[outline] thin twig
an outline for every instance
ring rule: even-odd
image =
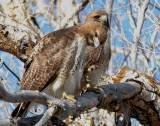
[[[3,65],[15,76],[18,80],[19,82],[20,80],[20,78],[8,67],[4,61],[3,61],[2,65]]]

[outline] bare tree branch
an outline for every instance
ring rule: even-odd
[[[51,97],[45,94],[41,93],[37,91],[21,91],[16,93],[6,91],[0,84],[0,98],[5,101],[10,102],[14,102],[31,101],[40,103],[51,106],[52,113],[48,110],[44,116],[41,121],[45,123],[49,122],[44,122],[44,118],[49,120],[53,115],[61,120],[65,119],[70,115],[77,117],[83,112],[95,107],[106,109],[112,112],[116,111],[124,114],[124,119],[123,124],[127,124],[127,120],[129,120],[129,116],[135,118],[140,121],[140,123],[144,125],[149,123],[153,125],[159,125],[160,123],[159,106],[158,108],[153,107],[159,103],[160,86],[158,84],[153,78],[147,75],[138,73],[133,70],[131,70],[127,67],[120,69],[117,74],[113,76],[103,76],[99,85],[102,85],[94,89],[90,87],[85,94],[76,97],[76,104],[69,100],[62,100]],[[118,83],[114,84],[105,85],[108,83]],[[129,105],[129,109],[127,110],[128,107],[123,107]],[[12,124],[17,122],[11,121]],[[127,101],[127,105],[123,102]]]
[[[72,8],[72,11],[70,15],[70,16],[67,17],[62,20],[61,24],[61,28],[65,28],[70,21],[72,21],[73,17],[79,13],[80,11],[84,9],[87,4],[88,4],[89,0],[81,0],[78,4],[73,10]]]
[[[145,16],[145,12],[147,9],[149,2],[149,0],[145,0],[142,4],[142,6],[139,0],[138,10],[138,14],[136,27],[134,31],[133,40],[133,45],[131,50],[131,54],[130,52],[132,59],[131,61],[133,69],[135,69],[136,71],[137,67],[137,62],[136,64],[137,59],[138,47],[140,36],[141,30],[144,22]]]
[[[149,4],[159,10],[160,10],[160,7],[158,5],[154,4],[151,2]]]
[[[53,114],[54,116],[57,111],[57,106],[51,106],[44,114],[42,118],[40,120],[35,126],[42,126],[47,124],[53,116]]]
[[[26,20],[30,27],[30,30],[31,28],[33,32],[34,30],[35,34],[37,34],[39,37],[39,39],[43,37],[45,35],[42,31],[38,25],[35,20],[35,16],[34,18],[31,10],[29,7],[27,2],[25,1],[27,0],[21,0],[20,3],[22,7],[24,16]]]
[[[20,80],[20,78],[10,69],[4,61],[2,62],[1,64],[5,66],[17,79],[19,82]],[[1,62],[1,58],[0,61]]]
[[[26,101],[31,101],[44,104],[48,104],[52,103],[53,99],[55,102],[56,100],[50,96],[47,95],[39,92],[40,91],[34,91],[26,90],[18,92],[13,92],[9,91],[11,92],[8,91],[4,88],[2,83],[0,81],[0,100],[6,101],[7,102],[18,103]]]
[[[36,44],[38,40],[37,36],[30,30],[24,25],[23,24],[19,24],[15,21],[12,21],[9,19],[7,19],[11,21],[10,24],[9,24],[6,22],[1,22],[0,20],[0,39],[1,37],[0,46],[0,50],[10,53],[14,55],[22,61],[24,61],[23,62],[27,60],[27,56],[30,55],[32,49]],[[2,16],[1,19],[2,21]]]
[[[118,97],[120,99],[126,99],[130,98],[134,96],[139,92],[141,91],[141,88],[139,84],[133,83],[125,83],[121,84],[113,85],[100,86],[99,89],[100,87],[103,91],[101,92],[98,88],[96,94],[95,92],[90,90],[88,91],[84,94],[82,96],[76,97],[77,101],[75,104],[69,100],[60,100],[53,98],[54,100],[55,101],[51,103],[54,105],[57,104],[58,110],[57,108],[55,112],[54,107],[51,108],[55,114],[51,113],[55,116],[62,120],[66,118],[70,115],[72,115],[76,117],[83,112],[87,110],[97,106],[100,108],[105,108],[106,110],[106,106],[107,104],[112,102],[117,99],[117,93],[120,94],[118,93],[123,94]],[[42,103],[44,103],[44,97],[45,95],[37,91],[22,91],[14,94],[19,97],[16,100],[15,97],[12,96],[12,97],[13,98],[8,100],[8,99],[10,93],[9,91],[7,95],[6,94],[5,101],[7,100],[9,102],[21,102],[23,97],[23,101],[26,101],[26,99],[30,100],[31,101]],[[124,92],[121,92],[127,88],[128,89],[127,93],[124,98],[123,96]],[[44,113],[44,118],[48,118],[49,120],[51,112],[50,114],[45,114]],[[46,103],[51,100],[50,97],[49,98],[46,94]],[[0,96],[2,97],[0,98],[4,100],[4,97]],[[31,99],[28,99],[29,97],[29,95]],[[48,113],[50,110],[47,111],[47,112]],[[39,97],[37,95],[38,93]],[[34,98],[37,97],[37,99]],[[19,95],[24,95],[22,96]],[[42,120],[43,122],[43,117]],[[1,87],[0,89],[2,89]],[[31,95],[32,93],[32,97]],[[58,111],[58,115],[57,113]],[[47,115],[47,117],[45,116]],[[2,119],[1,121],[3,121]],[[14,123],[13,121],[12,123]],[[14,98],[14,101],[13,99]]]

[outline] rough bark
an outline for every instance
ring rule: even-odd
[[[2,18],[1,16],[2,21],[4,19],[5,20],[4,22],[0,21],[0,50],[10,53],[18,58],[23,62],[26,61],[31,52],[33,48],[38,42],[38,37],[29,29],[24,25],[23,24],[19,24],[15,21],[11,21],[10,23],[6,23],[8,22],[6,21],[11,19]]]
[[[53,115],[61,120],[66,119],[70,115],[77,117],[82,113],[94,107],[105,109],[109,111],[114,112],[123,113],[124,117],[123,121],[118,124],[124,125],[128,124],[130,117],[135,118],[143,125],[152,125],[156,126],[160,125],[160,116],[159,112],[160,108],[158,105],[160,104],[160,99],[159,94],[160,86],[152,77],[145,74],[137,73],[136,71],[132,70],[127,67],[120,69],[117,74],[112,76],[103,76],[99,84],[100,86],[96,88],[89,88],[85,93],[75,98],[77,99],[76,104],[69,100],[62,100],[51,97],[37,91],[23,91],[15,93],[5,91],[1,85],[0,90],[0,96],[1,100],[4,100],[8,102],[13,102],[32,101],[44,104],[47,104],[53,108],[49,107],[51,111],[46,111],[47,114],[44,114],[45,117],[40,119],[43,124],[46,118],[49,120]],[[18,123],[18,119],[13,119],[10,124]],[[35,123],[39,121],[39,116],[36,116],[37,120]],[[1,122],[7,122],[6,118],[5,120],[1,120]],[[21,118],[25,121],[29,120],[27,119]],[[45,122],[46,123],[49,121]]]

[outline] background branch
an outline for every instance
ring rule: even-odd
[[[142,4],[139,0],[138,9],[138,14],[136,27],[134,31],[133,40],[133,44],[130,55],[131,55],[132,59],[132,68],[136,70],[137,68],[137,62],[136,64],[137,58],[138,48],[140,36],[140,33],[144,22],[145,16],[145,12],[147,9],[149,2],[149,0],[145,0]]]
[[[79,14],[79,12],[83,10],[87,4],[88,4],[89,0],[81,0],[78,4],[74,9],[73,8],[71,13],[70,11],[70,15],[69,15],[65,18],[63,19],[61,23],[61,27],[60,28],[62,29],[66,27],[69,23],[71,21],[73,21],[73,17]]]

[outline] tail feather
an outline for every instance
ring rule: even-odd
[[[27,113],[28,107],[30,103],[31,102],[23,102],[25,103],[20,103],[13,111],[11,115],[13,117],[24,117]]]

